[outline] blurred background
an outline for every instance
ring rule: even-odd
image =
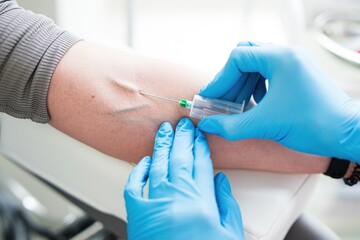
[[[346,92],[356,99],[360,99],[360,69],[356,63],[346,60],[325,49],[317,39],[317,30],[314,26],[314,20],[320,14],[327,11],[354,10],[360,11],[360,1],[354,0],[223,0],[107,0],[100,1],[89,0],[18,0],[19,5],[25,8],[52,18],[59,26],[87,40],[109,45],[116,48],[127,46],[145,54],[178,62],[216,74],[225,62],[232,48],[241,40],[259,41],[287,45],[297,45],[307,48],[319,62]],[[306,211],[315,216],[330,227],[343,239],[351,240],[360,238],[360,186],[349,187],[344,185],[342,181],[320,176],[313,198],[308,205]],[[58,197],[39,182],[18,171],[3,161],[0,161],[0,168],[3,174],[16,178],[26,191],[26,186],[32,189],[39,189],[35,194],[41,199],[51,199],[45,208],[51,209],[53,222],[46,222],[51,226],[58,220],[71,222],[83,214],[79,209]],[[34,199],[30,198],[26,202],[31,208],[42,207]]]

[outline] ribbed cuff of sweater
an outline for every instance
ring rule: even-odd
[[[23,9],[17,5],[15,1],[2,1],[0,5],[0,111],[18,118],[29,118],[36,122],[43,123],[47,123],[50,118],[47,108],[47,98],[50,81],[57,66],[64,55],[80,39],[56,26],[53,21],[45,17]]]

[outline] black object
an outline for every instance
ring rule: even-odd
[[[326,225],[310,214],[308,213],[303,213],[295,222],[290,229],[287,234],[284,240],[305,240],[303,239],[310,240],[341,240],[341,238],[331,229]]]
[[[15,204],[13,197],[1,191],[0,196],[0,216],[2,225],[2,229],[0,238],[2,237],[5,239],[12,239],[16,240],[21,239],[29,239],[30,234],[33,233],[46,239],[53,240],[64,240],[63,236],[57,234],[48,229],[33,222],[31,218]]]
[[[330,177],[337,179],[343,178],[345,175],[348,169],[350,162],[350,161],[333,157],[326,172],[324,174]]]
[[[345,178],[344,181],[345,184],[349,186],[353,186],[354,185],[359,181],[360,181],[360,166],[357,162],[356,165],[352,174],[349,178]]]

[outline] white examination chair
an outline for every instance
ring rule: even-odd
[[[1,153],[7,160],[15,163],[49,184],[81,207],[91,216],[104,224],[106,228],[121,236],[126,236],[126,214],[123,196],[124,185],[133,166],[126,162],[109,157],[71,138],[48,125],[34,123],[29,120],[20,120],[1,114],[1,132],[0,149]],[[230,180],[233,192],[241,207],[246,239],[250,240],[261,239],[283,239],[294,222],[298,218],[311,194],[316,180],[316,175],[289,175],[238,170],[224,170]]]

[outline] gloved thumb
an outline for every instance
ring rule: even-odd
[[[244,239],[242,220],[241,216],[240,209],[236,201],[231,192],[230,184],[226,176],[222,173],[218,173],[214,178],[215,188],[216,199],[219,211],[222,226],[226,229],[239,237],[239,239]]]
[[[257,106],[247,112],[233,115],[219,114],[209,116],[203,119],[199,122],[198,127],[200,130],[210,134],[218,135],[230,141],[239,140],[250,138],[266,138],[262,120],[257,111],[258,106]]]

